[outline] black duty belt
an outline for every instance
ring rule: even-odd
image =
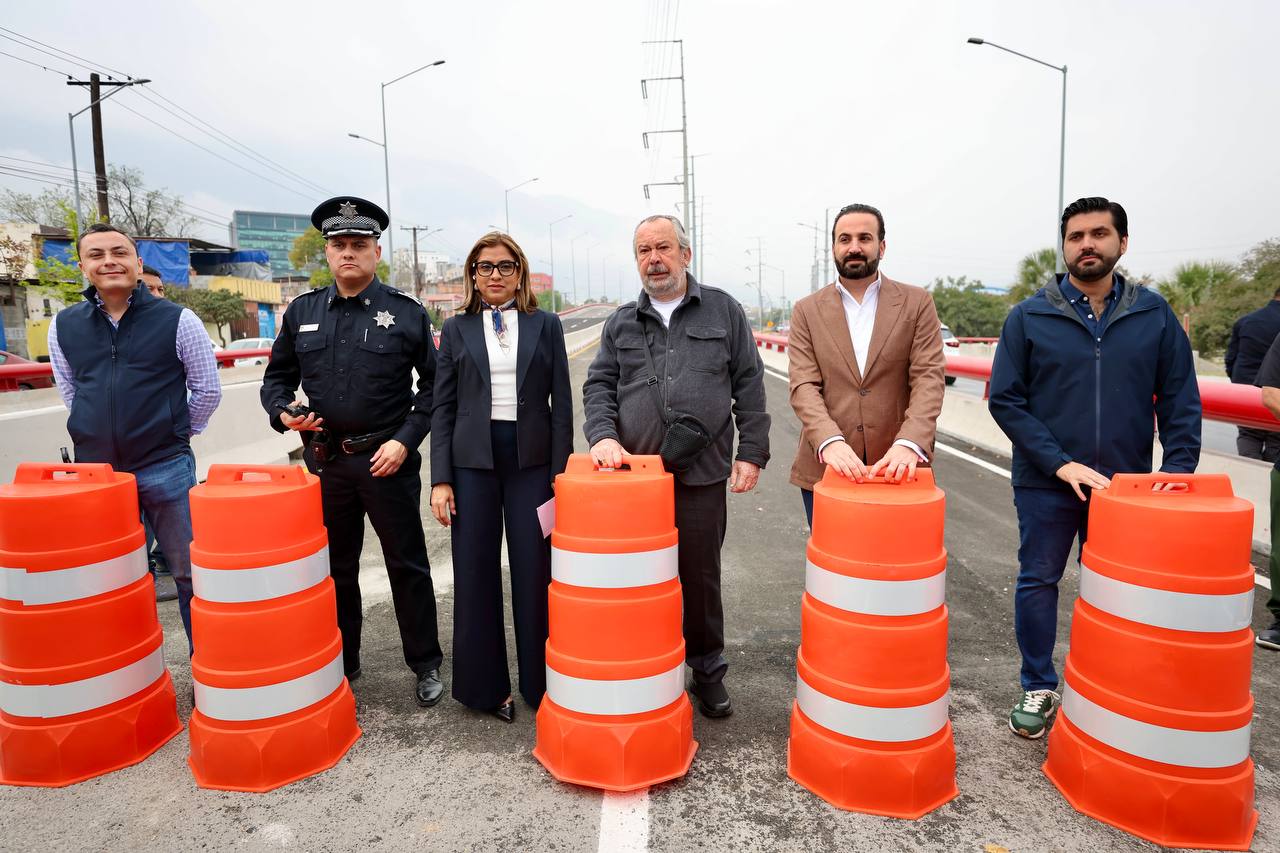
[[[339,451],[351,455],[358,454],[377,447],[395,435],[399,428],[395,427],[364,434],[356,434],[340,433],[325,429],[317,430],[312,438],[313,450],[323,447],[317,457],[330,457]]]

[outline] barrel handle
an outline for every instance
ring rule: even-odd
[[[839,474],[832,466],[827,467],[821,482],[825,486],[838,488],[865,485],[886,485],[916,489],[933,489],[935,485],[932,469],[928,467],[917,467],[915,475],[896,483],[888,479],[882,474],[864,479],[860,484]]]
[[[1125,473],[1113,475],[1107,492],[1132,496],[1136,494],[1178,496],[1194,494],[1206,497],[1233,497],[1234,494],[1229,476],[1225,474],[1194,474],[1163,472],[1136,474]],[[1167,484],[1173,484],[1175,488],[1160,488]]]
[[[616,473],[629,471],[638,473],[657,474],[666,473],[660,455],[640,455],[624,454],[624,461],[622,467],[615,469],[601,468],[589,454],[572,454],[569,459],[565,470],[565,474],[582,474],[596,472]]]
[[[13,483],[18,484],[71,480],[83,483],[107,483],[116,481],[116,473],[108,463],[20,463],[15,473]]]
[[[239,483],[256,483],[269,482],[279,485],[306,485],[308,475],[303,467],[296,465],[256,465],[234,464],[214,464],[209,467],[206,484],[213,485],[231,485]]]

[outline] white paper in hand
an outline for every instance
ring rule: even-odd
[[[537,509],[537,513],[541,528],[544,538],[550,536],[555,522],[555,500],[554,497],[541,505]]]

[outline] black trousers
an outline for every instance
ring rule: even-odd
[[[451,527],[454,570],[453,697],[470,708],[488,710],[498,707],[512,691],[508,667],[500,560],[504,523],[508,547],[520,693],[531,707],[537,708],[545,692],[545,646],[548,636],[548,587],[550,583],[550,546],[537,519],[537,507],[552,497],[549,465],[519,467],[515,422],[490,421],[494,469],[454,468],[455,513]]]
[[[723,482],[705,486],[684,485],[677,478],[675,485],[675,520],[679,535],[678,556],[678,571],[682,587],[684,613],[683,629],[686,646],[686,660],[697,683],[715,683],[723,679],[728,667],[724,654],[724,623],[721,593],[721,549],[725,538],[727,518],[726,486]]]
[[[1280,460],[1280,432],[1274,432],[1260,429],[1245,427],[1238,427],[1237,446],[1239,456],[1262,460],[1273,464]]]
[[[359,580],[359,562],[364,539],[364,520],[366,513],[381,543],[406,664],[418,675],[440,666],[443,658],[438,636],[436,606],[420,510],[421,486],[421,455],[413,450],[398,471],[393,476],[375,478],[370,473],[372,450],[351,455],[340,452],[318,470],[309,445],[303,456],[309,470],[320,475],[324,521],[328,534],[330,554],[330,573],[336,588],[338,624],[342,635],[344,664],[348,672],[359,666],[360,637],[363,617]]]

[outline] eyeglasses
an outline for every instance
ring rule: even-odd
[[[519,268],[518,264],[513,261],[502,261],[496,264],[486,261],[482,261],[473,264],[473,270],[481,276],[490,277],[496,268],[502,277],[508,277],[516,273]]]

